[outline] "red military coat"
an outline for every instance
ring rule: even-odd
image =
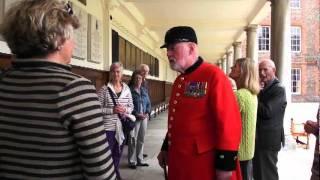
[[[174,83],[169,106],[168,121],[168,130],[166,139],[168,143],[168,172],[169,180],[215,180],[215,171],[217,164],[217,153],[219,153],[218,158],[220,158],[220,165],[229,166],[227,161],[223,161],[230,151],[236,155],[238,150],[241,136],[241,118],[237,103],[229,81],[222,71],[218,68],[208,63],[203,62],[200,57],[199,60],[183,74],[177,77]],[[241,178],[239,163],[233,174],[233,179],[237,179]]]

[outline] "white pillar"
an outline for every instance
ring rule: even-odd
[[[222,59],[223,70],[226,75],[227,73],[227,61],[225,55]]]
[[[277,76],[281,81],[288,74],[284,72],[286,69],[290,69],[290,74],[291,72],[291,68],[288,68],[289,63],[291,66],[290,45],[290,36],[291,32],[290,27],[290,13],[289,0],[271,0],[271,59],[275,62],[277,69]]]
[[[223,69],[222,59],[219,59],[219,67],[222,71]]]
[[[257,40],[256,35],[257,37],[257,25],[250,25],[244,30],[246,31],[247,39],[247,46],[246,51],[247,57],[251,59],[256,62],[258,62],[258,55],[256,42]]]
[[[218,63],[219,61],[219,67],[223,72],[223,62],[222,58],[220,59],[219,59]]]
[[[231,45],[233,45],[233,50],[234,54],[233,63],[234,64],[237,59],[241,58],[242,54],[241,56],[241,42],[235,42]]]
[[[109,0],[103,0],[101,1],[102,5],[101,6],[103,14],[102,19],[103,31],[104,37],[103,41],[104,41],[103,59],[104,66],[103,64],[104,70],[110,69],[109,68],[112,63],[112,40],[112,29],[110,28],[111,24],[111,16],[110,12],[113,8],[117,8],[120,4],[117,5]]]
[[[226,52],[227,69],[226,72],[228,75],[231,71],[231,68],[233,65],[232,53],[233,52],[230,51]]]
[[[285,134],[290,134],[290,120],[292,115],[291,110],[292,112],[291,103],[291,44],[290,13],[290,0],[271,0],[271,58],[275,63],[277,71],[276,74],[280,81],[286,89],[286,93],[288,105],[287,106],[284,121]]]

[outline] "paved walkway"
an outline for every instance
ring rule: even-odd
[[[127,146],[125,146],[120,164],[120,169],[121,175],[124,180],[164,180],[163,171],[158,164],[157,157],[166,133],[167,123],[167,112],[163,112],[155,118],[149,121],[148,128],[145,140],[144,153],[149,155],[145,160],[151,166],[147,167],[138,167],[135,170],[128,168],[128,155]]]
[[[166,132],[167,122],[167,112],[163,112],[155,118],[149,121],[148,129],[145,141],[145,148],[144,152],[149,155],[147,156],[146,161],[151,166],[147,167],[138,167],[134,170],[128,168],[127,157],[127,146],[125,146],[122,159],[120,164],[120,168],[121,174],[124,180],[164,180],[163,171],[159,166],[157,162],[157,155],[159,151],[164,137]],[[312,135],[310,149],[306,150],[300,147],[295,147],[294,144],[285,148],[280,151],[279,156],[279,162],[278,164],[280,180],[309,180],[311,173],[310,171],[313,158],[313,152],[315,139]]]

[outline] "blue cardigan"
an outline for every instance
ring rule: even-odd
[[[135,115],[139,114],[141,112],[145,114],[149,114],[151,111],[151,104],[149,96],[145,88],[141,87],[140,90],[140,94],[132,88],[131,87],[131,92],[134,106],[134,110],[133,110],[132,114]],[[141,106],[142,107],[142,111],[141,108]],[[142,106],[141,105],[142,103]]]

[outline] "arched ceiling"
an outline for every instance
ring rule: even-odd
[[[154,35],[154,38],[160,46],[163,42],[165,33],[170,27],[180,25],[188,25],[193,27],[196,31],[198,38],[200,53],[204,58],[212,62],[216,61],[224,55],[232,46],[232,42],[240,41],[245,38],[244,28],[250,24],[257,24],[270,13],[270,3],[266,0],[117,0],[119,4],[127,8],[128,11],[132,12],[135,17]]]

